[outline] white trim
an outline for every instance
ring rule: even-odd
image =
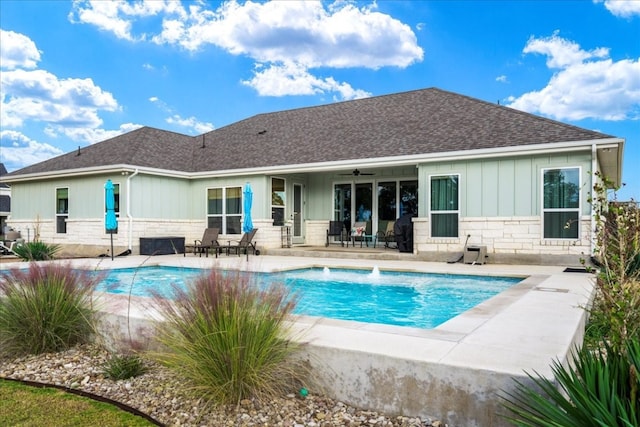
[[[133,217],[131,211],[131,182],[134,177],[140,172],[136,168],[130,176],[128,171],[121,171],[122,175],[127,175],[127,186],[126,184],[127,191],[126,198],[127,208],[128,228],[128,248],[130,252],[133,247]]]
[[[242,198],[243,196],[242,192],[244,187],[240,186],[229,185],[227,186],[207,187],[205,193],[206,207],[205,218],[208,228],[209,226],[209,218],[221,218],[222,222],[221,225],[220,234],[227,235],[237,235],[228,232],[227,223],[227,217],[240,217],[240,232],[236,234],[242,234],[242,224],[244,213],[243,211],[244,205]],[[227,189],[239,189],[240,201],[240,213],[228,214],[226,202],[227,198]],[[222,214],[209,214],[209,198],[208,196],[209,190],[218,190],[218,189],[222,190],[222,196],[221,200]]]
[[[67,185],[66,187],[55,187],[54,197],[55,201],[54,207],[55,219],[55,235],[63,234],[67,234],[67,228],[66,223],[69,218],[70,198],[70,189]],[[61,189],[66,189],[67,193],[67,199],[66,213],[58,213],[58,203],[60,199],[58,199],[58,190],[63,190]],[[66,218],[65,221],[65,232],[58,232],[58,217],[62,218],[62,217]]]
[[[326,162],[306,163],[291,165],[270,166],[251,168],[231,169],[191,173],[172,170],[153,168],[141,168],[134,165],[124,164],[64,170],[21,175],[0,178],[0,182],[17,182],[35,180],[45,178],[53,178],[110,173],[132,172],[138,169],[141,173],[188,179],[196,179],[244,175],[282,174],[312,172],[330,172],[357,167],[362,168],[388,167],[417,165],[423,163],[504,157],[517,155],[522,156],[553,152],[557,153],[590,150],[594,144],[598,149],[613,148],[621,150],[624,140],[619,138],[605,138],[597,140],[591,140],[533,144],[518,146],[469,150],[448,151],[440,153],[432,153],[374,158],[365,158]]]
[[[283,226],[287,221],[286,215],[287,209],[287,201],[288,197],[287,190],[287,179],[282,177],[276,176],[271,176],[269,182],[269,193],[271,196],[270,204],[269,204],[271,211],[271,219],[274,221],[273,226]],[[273,180],[275,179],[282,180],[284,187],[284,205],[273,205],[273,194],[274,193],[273,186]],[[279,225],[275,225],[275,220],[273,217],[273,209],[283,209],[283,219],[282,217],[283,224]]]
[[[462,174],[458,172],[456,173],[447,173],[429,174],[427,177],[427,183],[428,187],[427,192],[427,207],[429,222],[429,234],[428,232],[429,239],[460,239],[460,227],[462,207],[461,203],[462,185]],[[453,176],[457,176],[458,180],[457,184],[458,208],[457,210],[438,210],[436,215],[439,214],[455,213],[458,217],[458,231],[457,236],[432,236],[432,225],[433,227],[432,218],[433,212],[431,208],[431,190],[432,178],[437,177],[450,177]]]
[[[559,166],[557,167],[544,167],[540,169],[540,192],[541,210],[540,214],[541,228],[541,239],[544,241],[573,241],[580,240],[581,236],[581,227],[582,205],[582,166]],[[578,208],[553,208],[545,209],[544,202],[544,179],[545,171],[560,170],[569,170],[572,169],[578,169]],[[545,212],[577,212],[577,236],[568,238],[550,237],[545,237],[545,229],[544,216]]]

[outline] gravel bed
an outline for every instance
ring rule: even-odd
[[[311,393],[304,398],[292,394],[275,399],[267,403],[244,399],[240,404],[209,410],[202,403],[184,393],[180,377],[164,367],[150,361],[148,372],[138,377],[126,380],[114,381],[104,377],[101,368],[109,356],[108,352],[93,345],[82,345],[64,352],[0,360],[0,377],[58,385],[81,390],[123,403],[148,415],[163,424],[171,426],[204,426],[319,427],[344,426],[445,427],[439,421],[400,416],[387,416],[381,413],[354,408],[341,402]]]

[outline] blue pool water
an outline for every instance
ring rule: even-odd
[[[372,323],[414,327],[426,329],[433,328],[503,291],[521,280],[517,278],[395,272],[364,270],[323,269],[311,268],[278,273],[256,273],[258,284],[283,283],[300,297],[295,313],[299,314]],[[169,297],[172,283],[182,286],[207,270],[171,267],[141,267],[143,268],[110,270],[98,289],[113,293],[130,293],[136,296],[150,296],[150,288]]]

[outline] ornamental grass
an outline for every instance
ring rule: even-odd
[[[288,320],[296,305],[297,299],[289,294],[285,287],[273,285],[261,290],[249,274],[212,270],[209,274],[197,278],[184,289],[174,286],[172,298],[166,299],[158,295],[154,296],[155,305],[165,320],[158,323],[156,337],[169,351],[157,354],[158,360],[181,374],[188,382],[187,387],[209,404],[238,404],[241,400],[255,398],[259,400],[297,391],[306,377],[307,372],[302,362],[295,357],[301,345],[291,340],[291,324]]]
[[[506,395],[504,406],[512,413],[504,417],[514,425],[522,427],[573,427],[577,426],[622,427],[640,426],[640,379],[638,375],[640,371],[640,342],[633,340],[627,342],[625,352],[619,352],[607,344],[602,351],[594,351],[584,348],[573,356],[571,367],[564,366],[557,361],[553,363],[552,370],[556,381],[537,375],[527,374],[533,384],[526,384],[517,380],[516,392]]]
[[[41,264],[33,262],[27,270],[13,269],[0,274],[0,352],[10,355],[38,354],[65,350],[77,344],[89,342],[96,329],[96,311],[93,305],[92,294],[100,279],[99,275],[93,275],[89,272],[72,269],[69,265],[59,264]]]

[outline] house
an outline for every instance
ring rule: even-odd
[[[10,187],[6,183],[0,182],[0,240],[4,240],[7,229],[6,221],[10,214],[11,210],[11,191]],[[7,171],[3,163],[0,163],[0,178],[7,174]]]
[[[221,240],[239,238],[243,216],[242,190],[246,182],[254,189],[252,216],[261,249],[280,247],[283,226],[290,227],[293,244],[324,246],[329,220],[339,220],[350,226],[356,220],[366,220],[368,234],[386,229],[388,223],[408,213],[413,217],[413,253],[425,259],[444,259],[468,244],[485,246],[492,262],[572,262],[591,254],[593,221],[589,199],[597,170],[619,187],[624,140],[436,88],[431,88],[312,107],[261,114],[195,137],[145,127],[4,175],[0,181],[12,185],[13,203],[9,224],[16,229],[33,229],[41,239],[79,253],[102,252],[108,245],[109,236],[104,229],[104,182],[110,178],[116,186],[116,211],[120,221],[114,243],[121,249],[138,250],[140,237],[184,236],[187,242],[200,237],[205,227],[220,227]]]

